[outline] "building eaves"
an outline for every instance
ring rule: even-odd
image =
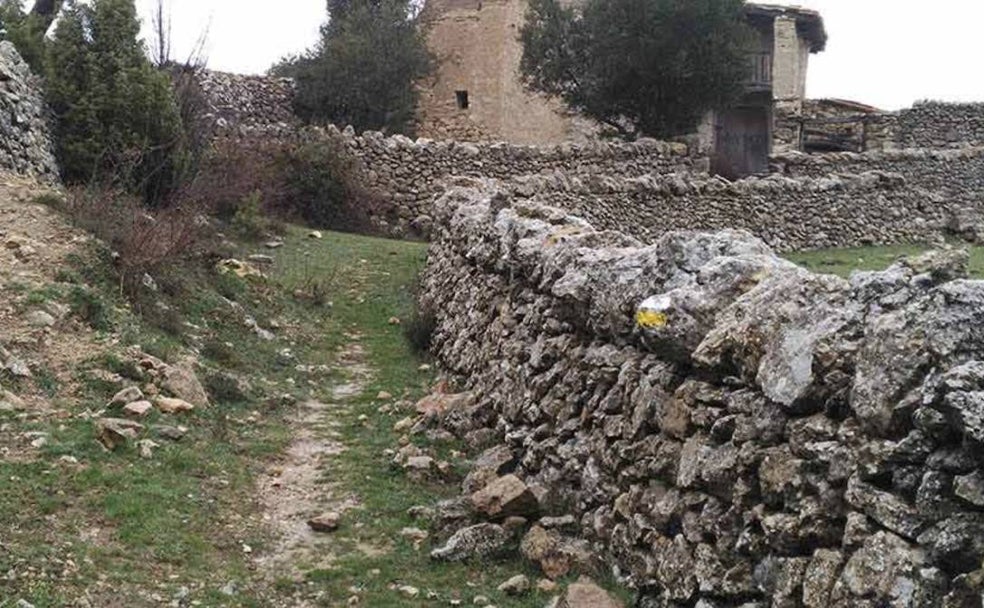
[[[822,16],[818,11],[795,6],[789,6],[753,3],[745,3],[745,14],[749,17],[767,18],[773,20],[778,17],[785,16],[796,19],[798,30],[801,36],[810,43],[810,51],[816,53],[824,51],[827,41],[827,34]]]

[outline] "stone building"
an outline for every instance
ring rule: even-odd
[[[435,139],[498,140],[523,144],[546,144],[590,138],[596,131],[591,122],[567,111],[560,102],[525,90],[518,71],[522,50],[519,35],[527,7],[527,0],[427,0],[423,14],[429,46],[439,60],[435,76],[423,85],[418,115],[419,135]],[[737,108],[709,117],[702,129],[702,142],[713,155],[715,169],[725,175],[742,175],[767,170],[769,154],[799,147],[800,124],[796,119],[802,108],[809,54],[823,50],[827,39],[822,18],[814,11],[779,6],[748,4],[745,13],[759,35],[759,47],[750,57],[754,67],[747,94]]]
[[[702,139],[712,157],[712,172],[731,177],[767,172],[769,155],[802,149],[802,115],[805,99],[807,72],[810,54],[824,50],[827,36],[822,18],[818,12],[799,8],[759,4],[747,4],[745,10],[748,21],[758,35],[759,45],[749,58],[753,65],[743,99],[733,109],[714,113],[708,117],[702,129]]]
[[[520,78],[519,67],[522,51],[519,35],[527,8],[527,0],[426,0],[422,15],[429,47],[438,60],[438,68],[430,81],[423,84],[418,110],[418,134],[425,137],[466,141],[499,140],[523,144],[543,144],[582,139],[591,131],[587,121],[578,118],[564,108],[563,103],[525,90]]]

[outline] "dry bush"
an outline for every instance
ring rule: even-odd
[[[342,142],[320,131],[310,130],[291,138],[273,138],[261,135],[219,139],[202,162],[198,176],[180,198],[187,204],[230,222],[246,205],[255,205],[258,196],[260,209],[269,216],[286,220],[302,222],[315,227],[361,232],[372,232],[371,216],[386,211],[382,199],[363,185],[363,167]]]
[[[204,253],[209,234],[208,221],[190,206],[179,204],[151,213],[144,207],[139,199],[120,190],[92,187],[70,191],[65,202],[66,210],[76,225],[90,232],[110,246],[114,253],[114,263],[120,277],[121,286],[125,292],[131,292],[145,281],[145,275],[156,277],[182,260],[187,260]]]
[[[285,149],[289,144],[278,140],[259,137],[223,138],[216,141],[211,150],[202,160],[197,177],[185,190],[181,198],[186,204],[215,215],[224,220],[231,220],[243,204],[255,193],[259,193],[263,206],[273,208],[282,206],[286,193],[284,167]]]

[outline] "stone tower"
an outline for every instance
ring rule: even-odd
[[[429,82],[423,83],[418,114],[418,135],[436,139],[453,139],[469,141],[500,140],[523,144],[543,144],[582,139],[590,129],[588,121],[570,115],[558,101],[527,91],[521,82],[519,67],[522,51],[519,32],[525,19],[527,0],[427,0],[422,15],[429,47],[438,59],[438,69]]]

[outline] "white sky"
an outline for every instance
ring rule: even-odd
[[[890,109],[904,108],[921,99],[938,99],[950,101],[984,101],[984,70],[979,65],[984,56],[984,36],[979,29],[984,21],[984,0],[802,0],[798,2],[773,1],[774,3],[799,4],[822,11],[830,38],[826,52],[811,56],[808,87],[809,97],[839,97]],[[262,73],[280,57],[304,50],[317,39],[318,29],[325,16],[325,0],[168,0],[173,20],[172,32],[176,59],[188,53],[205,27],[209,27],[209,68],[242,73]],[[136,0],[147,27],[155,0]]]

